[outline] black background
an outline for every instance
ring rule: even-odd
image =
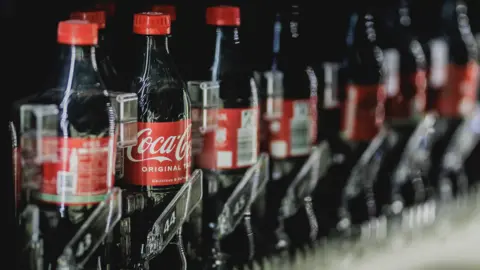
[[[50,0],[46,1],[22,0],[0,0],[0,49],[0,72],[1,107],[10,108],[13,101],[30,94],[42,91],[45,80],[51,71],[56,58],[56,37],[57,23],[68,18],[70,12],[89,8],[93,6],[95,0]],[[119,60],[128,59],[129,52],[121,38],[127,38],[131,32],[132,13],[153,3],[164,4],[175,4],[177,8],[177,18],[178,32],[180,44],[181,58],[184,62],[195,62],[198,58],[197,53],[205,44],[202,39],[205,21],[205,7],[218,4],[237,5],[241,7],[242,17],[241,39],[245,45],[246,55],[255,69],[265,69],[269,64],[271,54],[274,11],[274,0],[213,1],[187,0],[168,1],[152,0],[119,0],[117,4],[117,11],[122,21],[115,21],[116,25],[115,55]],[[313,64],[325,60],[338,58],[343,55],[345,33],[352,4],[360,5],[366,2],[358,0],[348,1],[344,0],[322,1],[304,1],[306,46],[304,52]],[[414,28],[420,33],[426,33],[430,36],[441,34],[433,30],[441,24],[439,16],[442,0],[413,0],[411,5]],[[2,134],[6,135],[2,149],[3,160],[6,160],[1,187],[4,192],[4,207],[7,223],[13,225],[13,212],[12,199],[13,184],[11,180],[10,147],[7,128]],[[14,243],[5,240],[11,238],[7,228],[2,243],[8,252],[1,254],[5,256],[2,264],[8,264],[8,258],[13,258],[13,248],[7,248]],[[379,7],[391,5],[392,0],[380,0],[373,4]],[[477,3],[469,9],[480,9],[480,5]],[[4,127],[9,114],[5,114]],[[476,28],[478,32],[478,22]]]

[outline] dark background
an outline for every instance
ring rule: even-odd
[[[95,0],[51,0],[45,1],[23,0],[0,0],[0,49],[1,80],[0,88],[2,92],[1,106],[10,108],[14,100],[44,90],[43,86],[51,71],[56,60],[56,37],[57,23],[68,18],[71,11],[89,9],[95,4]],[[177,8],[177,18],[178,32],[179,48],[181,61],[194,63],[198,59],[198,53],[206,44],[202,38],[205,22],[205,7],[218,4],[237,5],[241,7],[242,17],[241,39],[245,46],[247,56],[253,68],[260,70],[267,68],[270,63],[271,56],[274,10],[273,6],[278,1],[270,0],[217,1],[185,0],[170,1],[152,0],[118,0],[117,5],[118,18],[114,21],[115,25],[114,55],[120,63],[129,57],[128,38],[131,32],[132,15],[134,11],[139,11],[154,3],[161,4],[175,4]],[[340,59],[344,50],[344,37],[350,11],[354,8],[351,4],[362,5],[367,1],[324,0],[322,1],[304,1],[305,26],[302,31],[306,36],[306,46],[304,52],[312,64],[327,60]],[[426,38],[441,34],[437,30],[440,23],[441,0],[411,0],[411,9],[414,28]],[[13,207],[11,198],[13,189],[11,173],[9,131],[5,128],[3,134],[6,135],[2,149],[3,160],[7,160],[2,187],[5,213],[7,223],[13,227]],[[5,237],[10,238],[7,228],[2,243],[9,252],[1,254],[5,257],[4,263],[13,255],[12,241],[5,241]],[[372,4],[380,8],[390,5],[395,0],[379,0]],[[480,1],[472,1],[471,9],[480,10]],[[10,115],[5,113],[4,128]],[[475,26],[478,32],[478,15]]]
[[[45,1],[23,0],[0,0],[1,29],[0,40],[2,44],[2,65],[8,69],[2,75],[3,85],[15,86],[8,91],[8,101],[15,100],[27,94],[42,90],[42,85],[51,71],[56,58],[56,30],[58,21],[67,19],[71,11],[88,9],[100,0],[53,0]],[[174,33],[180,41],[181,58],[188,58],[184,61],[195,62],[195,51],[205,45],[202,38],[205,22],[204,7],[219,4],[236,5],[241,7],[242,17],[242,30],[241,37],[252,65],[256,69],[267,68],[271,55],[274,6],[277,1],[271,0],[202,0],[178,0],[174,1],[152,0],[139,0],[133,1],[117,0],[117,18],[115,22],[115,57],[120,58],[129,58],[123,42],[131,34],[132,11],[144,10],[151,4],[173,4],[177,6],[177,17],[178,33]],[[390,5],[398,0],[360,0],[352,1],[340,0],[324,1],[299,1],[304,8],[305,25],[302,31],[307,37],[305,52],[313,63],[328,59],[341,57],[343,53],[345,31],[348,21],[348,15],[353,7],[352,2],[361,5],[368,3],[378,8]],[[440,23],[439,16],[442,0],[416,0],[411,2],[413,22],[419,32],[435,35],[441,34],[435,30]]]

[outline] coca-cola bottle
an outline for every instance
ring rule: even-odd
[[[449,58],[448,81],[445,87],[441,92],[437,105],[440,115],[451,118],[457,118],[463,115],[467,115],[473,110],[476,99],[476,90],[478,78],[478,67],[477,58],[478,52],[474,36],[471,31],[469,20],[467,13],[467,7],[464,1],[459,0],[446,1],[444,8],[444,16],[446,33],[448,37],[449,51]]]
[[[480,52],[480,2],[476,1],[467,1],[469,16],[471,23],[472,31],[475,35],[476,42],[478,47],[478,52]],[[476,161],[480,159],[480,143],[473,151],[471,155],[465,165],[470,174],[469,177],[471,179],[476,179],[477,186],[480,181],[480,170],[478,170]],[[480,78],[477,88],[477,101],[480,101]],[[480,53],[478,53],[477,58],[478,63],[480,63]]]
[[[384,91],[382,79],[381,64],[383,60],[381,50],[376,44],[376,36],[374,18],[368,7],[358,8],[358,6],[350,17],[350,24],[347,34],[347,56],[342,69],[346,77],[345,85],[340,86],[341,92],[345,93],[345,99],[341,101],[341,137],[330,136],[329,142],[333,156],[333,162],[325,178],[321,180],[318,190],[323,190],[315,195],[322,201],[318,205],[320,218],[326,223],[328,228],[334,228],[338,221],[339,207],[349,213],[340,210],[340,217],[349,216],[350,221],[348,224],[338,223],[342,230],[349,226],[350,222],[355,224],[362,222],[366,219],[367,212],[366,205],[362,196],[358,196],[350,201],[343,201],[345,184],[350,175],[351,170],[377,133],[383,122],[384,114]]]
[[[169,41],[170,45],[169,44],[169,49],[173,57],[175,63],[179,70],[180,74],[184,79],[186,72],[185,70],[187,66],[191,64],[189,59],[182,54],[186,52],[184,48],[186,46],[180,42],[181,38],[180,34],[183,34],[179,31],[179,27],[176,22],[177,18],[177,11],[175,5],[153,5],[152,11],[170,15],[171,21],[171,32]]]
[[[275,238],[275,230],[279,226],[278,219],[280,204],[288,187],[308,157],[314,140],[312,133],[317,132],[316,119],[312,112],[311,101],[311,96],[316,97],[316,80],[313,70],[309,65],[305,51],[305,41],[302,28],[303,22],[302,11],[299,5],[286,5],[280,5],[274,27],[274,43],[272,64],[270,70],[264,73],[266,81],[266,99],[262,101],[262,129],[266,129],[265,145],[271,158],[271,181],[268,185],[267,196],[267,214],[265,218],[267,231]],[[293,218],[295,224],[287,227],[292,234],[292,241],[299,242],[306,240],[301,237],[299,222],[305,219]],[[277,241],[284,241],[285,239],[271,239],[271,244],[278,245]]]
[[[142,211],[134,214],[129,218],[130,222],[125,222],[131,231],[131,263],[138,263],[143,252],[147,250],[155,250],[157,243],[153,241],[147,241],[147,235],[152,229],[153,222],[159,217],[165,207],[188,178],[191,170],[191,117],[190,100],[184,83],[178,74],[169,52],[170,16],[161,13],[151,12],[135,14],[133,30],[135,34],[136,43],[134,72],[131,90],[138,94],[138,122],[137,145],[128,147],[125,151],[125,175],[122,183],[128,193],[141,194],[145,199],[145,206]],[[153,230],[157,233],[167,233]]]
[[[385,88],[387,96],[385,107],[386,111],[385,116],[389,123],[397,126],[405,122],[411,122],[422,116],[426,105],[426,61],[424,53],[418,40],[411,34],[410,27],[411,20],[408,7],[405,0],[387,10],[382,9],[383,14],[382,19],[383,33],[381,33],[382,46],[384,57],[384,66]]]
[[[97,58],[98,70],[104,83],[109,91],[117,91],[126,92],[127,90],[125,81],[118,75],[115,67],[110,57],[111,47],[111,35],[108,35],[106,31],[106,11],[95,11],[77,11],[70,14],[71,19],[85,20],[98,25],[98,43],[95,57]],[[117,151],[116,166],[116,170],[115,175],[117,179],[123,177],[123,151]]]
[[[390,201],[392,172],[399,162],[403,151],[412,133],[423,116],[426,109],[426,87],[427,79],[426,75],[427,67],[426,58],[420,43],[412,33],[410,27],[411,21],[409,8],[405,0],[379,10],[380,24],[379,43],[383,50],[384,60],[383,64],[386,98],[385,110],[386,123],[389,129],[389,148],[382,165],[378,173],[375,194],[378,205],[385,205]],[[407,202],[411,201],[413,193],[408,191],[408,184],[402,188],[407,190],[403,197]]]
[[[204,152],[199,155],[196,163],[200,168],[215,171],[224,186],[228,187],[240,180],[247,168],[256,163],[258,155],[257,125],[258,109],[258,102],[257,91],[252,76],[252,72],[246,64],[242,54],[239,34],[240,20],[240,11],[238,7],[219,6],[207,8],[207,23],[210,27],[209,37],[213,34],[212,40],[214,45],[208,53],[210,68],[199,71],[194,77],[209,82],[218,82],[220,89],[221,109],[218,110],[218,127],[216,131],[211,137],[205,138],[204,147]],[[211,151],[213,147],[213,156]]]
[[[102,32],[107,32],[107,36],[108,36],[110,40],[113,40],[114,32],[117,24],[116,23],[117,17],[115,17],[116,13],[116,4],[114,1],[106,0],[107,1],[102,1],[95,4],[94,8],[97,10],[103,11],[105,12],[106,20],[106,25],[108,25],[108,28]]]
[[[327,141],[332,150],[334,164],[341,165],[345,160],[345,153],[348,152],[344,141],[341,136],[341,116],[342,106],[345,95],[345,87],[347,81],[345,59],[347,45],[345,41],[345,37],[348,30],[354,31],[348,27],[350,12],[343,7],[337,7],[337,9],[331,8],[326,12],[335,14],[335,35],[331,35],[332,29],[332,24],[331,17],[326,18],[321,16],[315,20],[320,20],[315,29],[315,35],[322,36],[328,35],[329,39],[321,40],[321,45],[328,49],[317,50],[318,62],[314,66],[318,84],[318,101],[317,105],[318,111],[317,117],[318,129],[318,141]],[[337,202],[345,182],[335,180],[335,177],[330,176],[318,182],[314,196],[315,212],[318,220],[319,232],[319,236],[324,236],[329,235],[336,217]],[[335,174],[333,166],[331,173]],[[342,169],[339,165],[337,172]]]
[[[97,24],[99,29],[97,49],[96,52],[96,57],[98,65],[98,69],[104,82],[106,86],[109,91],[121,91],[125,90],[125,84],[118,75],[110,56],[111,48],[111,35],[108,35],[106,28],[106,11],[95,11],[81,11],[73,12],[70,16],[71,19],[84,20]]]
[[[441,16],[446,40],[443,50],[443,66],[438,65],[440,57],[436,55],[435,48],[430,47],[431,58],[430,69],[430,84],[435,84],[436,78],[433,73],[439,73],[438,77],[443,79],[443,83],[439,89],[437,97],[432,106],[439,114],[443,118],[441,122],[438,126],[438,139],[433,149],[431,159],[432,164],[429,176],[430,180],[436,186],[439,175],[438,175],[441,159],[455,131],[461,123],[463,117],[471,113],[474,108],[477,101],[478,65],[476,61],[478,53],[476,43],[470,28],[469,21],[467,14],[467,8],[463,1],[447,0],[443,3]]]
[[[114,168],[113,163],[115,152],[114,142],[115,128],[114,122],[115,118],[106,89],[97,68],[95,55],[98,36],[98,26],[85,21],[73,20],[59,22],[57,40],[60,46],[59,68],[56,72],[56,83],[53,87],[29,100],[28,104],[58,104],[59,125],[56,136],[43,137],[41,144],[53,146],[50,151],[58,151],[57,160],[47,161],[41,165],[41,187],[33,196],[33,202],[41,209],[40,226],[44,244],[43,261],[43,269],[55,269],[60,266],[57,260],[65,247],[99,203],[103,201],[113,185]],[[94,245],[87,245],[74,256],[80,259],[88,255]],[[97,269],[97,255],[94,255],[91,264],[86,265],[85,269]]]
[[[172,32],[174,33],[175,29],[175,23],[174,23],[176,20],[176,10],[175,6],[171,5],[167,5],[161,4],[163,5],[158,4],[160,5],[155,5],[152,7],[152,11],[155,12],[157,12],[165,14],[170,15],[171,21]]]
[[[256,163],[259,149],[258,136],[258,99],[256,86],[253,80],[253,73],[244,58],[240,41],[240,8],[231,6],[217,6],[206,8],[206,20],[208,27],[205,39],[208,44],[203,67],[196,70],[191,79],[210,87],[219,87],[220,104],[217,113],[217,128],[212,132],[204,133],[203,150],[195,157],[195,165],[204,170],[205,187],[203,211],[205,249],[206,257],[211,256],[211,249],[214,239],[212,238],[213,228],[209,224],[215,223],[226,201],[248,168]],[[241,254],[248,252],[248,244],[242,244],[246,239],[246,233],[238,238],[231,238],[224,247],[229,252],[239,255],[231,257],[236,260],[244,259]]]

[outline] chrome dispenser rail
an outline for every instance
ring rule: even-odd
[[[418,125],[414,132],[408,141],[399,163],[395,169],[391,180],[392,182],[392,204],[390,208],[391,214],[395,215],[400,213],[404,207],[404,201],[400,193],[400,189],[407,181],[411,181],[414,187],[415,199],[416,203],[422,202],[426,197],[426,191],[423,182],[424,178],[430,167],[430,157],[433,145],[437,138],[436,126],[438,122],[438,116],[434,113],[428,113]]]
[[[222,254],[219,246],[222,239],[233,232],[242,219],[246,218],[246,225],[249,226],[250,211],[250,207],[257,197],[265,188],[268,181],[269,169],[269,158],[267,154],[262,153],[259,158],[256,164],[249,168],[230,196],[227,200],[220,214],[217,219],[217,223],[213,235],[216,242],[214,254],[215,259],[214,268],[225,263],[224,260],[224,254]],[[249,250],[250,257],[253,257],[254,250]],[[250,245],[254,244],[250,238]]]
[[[45,162],[50,161],[56,161],[57,159],[56,145],[50,145],[42,142],[44,137],[53,136],[57,136],[58,118],[58,110],[57,105],[47,104],[49,105],[39,105],[25,104],[20,107],[20,139],[22,163],[22,175],[23,179],[22,188],[29,188],[38,189],[40,185],[38,174],[39,166]]]
[[[37,206],[29,203],[33,192],[40,190],[41,180],[41,167],[44,162],[57,160],[56,147],[53,152],[44,148],[49,146],[41,143],[43,136],[54,136],[57,134],[58,116],[58,109],[56,105],[39,105],[23,104],[19,109],[20,114],[19,133],[21,154],[20,152],[22,170],[21,173],[21,187],[25,202],[25,207],[20,215],[21,223],[25,228],[25,237],[30,240],[26,245],[24,252],[29,261],[29,269],[43,269],[43,241],[41,237],[40,226],[40,211]]]
[[[118,131],[117,146],[120,148],[127,148],[125,147],[136,145],[137,141],[137,121],[138,99],[137,95],[134,93],[108,92],[116,117],[116,122],[118,127]]]
[[[130,146],[133,146],[137,144],[137,132],[138,98],[135,93],[109,92],[109,95],[116,117],[115,121],[117,126],[117,137],[116,139],[117,149],[115,161],[115,177],[118,179],[124,177],[124,158],[125,154],[124,149]]]
[[[217,126],[218,117],[217,112],[220,103],[219,90],[219,83],[212,81],[189,81],[187,85],[192,105],[192,155],[196,156],[203,150],[204,136],[207,132],[214,131]]]
[[[120,220],[122,215],[122,193],[120,188],[113,188],[105,200],[98,205],[94,211],[80,228],[64,249],[62,255],[57,259],[58,269],[65,270],[82,269],[96,249],[99,247],[106,237],[113,229]]]
[[[263,75],[266,81],[266,97],[265,112],[263,117],[268,120],[272,120],[281,118],[283,111],[283,95],[284,91],[283,86],[283,76],[284,76],[282,72],[278,70],[271,71],[266,71]]]
[[[377,178],[378,172],[386,154],[394,143],[391,141],[396,139],[394,135],[386,128],[382,128],[369,145],[353,168],[348,179],[342,195],[341,208],[340,206],[339,213],[340,220],[337,226],[339,231],[345,232],[351,228],[351,221],[348,206],[349,201],[365,191],[365,195],[369,218],[373,218],[376,216],[377,212],[373,191],[373,187]]]
[[[325,141],[313,148],[309,157],[293,180],[287,190],[285,197],[282,199],[279,216],[280,223],[296,214],[301,207],[304,207],[309,217],[310,233],[310,237],[313,242],[317,238],[318,230],[318,225],[315,214],[313,212],[312,198],[311,195],[315,189],[319,180],[326,174],[331,163],[332,157],[328,143]]]
[[[59,119],[57,105],[41,105],[25,104],[20,107],[20,142],[22,169],[22,188],[26,198],[41,188],[41,165],[46,162],[54,162],[58,160],[58,145],[47,138],[57,136],[58,123]],[[81,269],[108,234],[121,218],[121,189],[113,188],[104,201],[100,203],[66,246],[62,254],[58,259],[58,269]],[[26,229],[25,233],[30,241],[27,246],[30,262],[30,268],[35,269],[42,269],[42,255],[44,246],[41,238],[39,209],[36,205],[28,204],[29,198],[21,216]]]
[[[62,254],[57,261],[57,269],[66,270],[82,269],[85,264],[115,226],[121,218],[121,190],[118,188],[114,188],[107,197],[105,201],[101,202],[65,247]],[[22,215],[25,225],[28,229],[27,234],[31,240],[27,246],[29,250],[30,269],[43,269],[42,256],[44,246],[41,237],[39,208],[35,205],[26,205]]]
[[[194,167],[204,167],[202,162],[208,162],[206,157],[215,154],[206,149],[204,144],[206,139],[210,136],[214,136],[214,133],[218,125],[218,111],[221,102],[220,98],[219,87],[219,81],[189,81],[187,84],[187,89],[190,95],[192,110],[192,154]],[[192,237],[189,243],[191,252],[187,255],[184,249],[181,229],[178,231],[176,239],[179,242],[177,246],[180,253],[183,264],[186,265],[186,261],[196,262],[200,262],[201,240],[199,236],[201,232],[201,222],[203,214],[203,208],[200,204],[190,215],[190,224],[186,224],[187,230],[192,230],[196,232],[197,237]]]
[[[214,235],[215,239],[219,240],[233,232],[235,228],[241,220],[258,194],[264,189],[268,181],[268,169],[269,159],[267,154],[262,153],[256,164],[249,169],[247,171],[231,195],[226,202],[219,216],[217,226]]]
[[[140,265],[146,265],[152,259],[159,255],[170,242],[177,232],[179,231],[189,215],[201,201],[203,196],[203,178],[201,170],[197,169],[178,192],[159,217],[154,223],[147,236],[145,247],[145,251],[141,256],[144,262]]]
[[[297,254],[293,259],[276,256],[266,261],[262,270],[305,270],[309,269],[322,270],[376,269],[391,270],[444,269],[445,265],[449,265],[449,269],[478,269],[480,265],[477,249],[480,238],[478,231],[480,227],[480,189],[472,189],[467,196],[459,197],[446,203],[429,201],[404,210],[400,219],[390,219],[384,216],[376,220],[371,220],[362,225],[361,236],[354,242],[347,238],[339,239],[329,239],[323,242],[317,242],[314,248],[306,248],[306,254]]]
[[[468,191],[468,179],[463,167],[466,160],[471,154],[480,140],[480,104],[476,108],[468,118],[464,119],[453,135],[448,145],[442,161],[439,183],[439,191],[441,199],[447,199],[453,197],[453,185],[456,185],[459,193],[464,193]],[[452,175],[456,175],[456,180],[454,184],[451,179]]]

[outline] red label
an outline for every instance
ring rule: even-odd
[[[58,162],[44,162],[42,166],[43,170],[43,178],[40,196],[41,200],[49,202],[71,205],[79,205],[100,202],[104,200],[106,194],[113,185],[114,163],[115,151],[114,140],[109,138],[63,138],[51,137],[43,139],[43,144],[44,154],[50,154],[48,152],[57,151]]]
[[[399,91],[396,91],[394,95],[389,95],[386,101],[385,108],[387,118],[402,119],[408,118],[425,111],[426,101],[426,73],[422,70],[410,75],[402,76],[400,79]]]
[[[259,149],[258,142],[258,108],[237,108],[233,109],[218,109],[218,126],[214,133],[206,135],[204,149],[205,153],[216,153],[213,155],[205,155],[205,159],[202,164],[203,168],[216,169],[233,169],[250,167],[256,163],[258,156]]]
[[[448,83],[441,92],[437,102],[437,108],[440,115],[448,117],[459,117],[467,115],[473,111],[476,103],[478,80],[478,64],[475,62],[471,62],[466,65],[460,66],[452,64],[449,66],[448,75]]]
[[[278,119],[272,119],[268,124],[268,128],[269,132],[268,141],[269,152],[273,158],[283,159],[283,158],[308,155],[311,149],[312,142],[311,135],[312,135],[311,130],[312,119],[311,112],[311,104],[309,99],[301,99],[299,100],[283,100],[282,116]]]
[[[384,86],[375,85],[367,86],[349,85],[347,89],[347,98],[342,111],[342,130],[346,139],[356,141],[367,141],[372,139],[377,133],[380,127],[383,123],[385,112],[384,108],[385,98]]]
[[[190,173],[192,144],[191,139],[191,119],[174,122],[138,122],[137,145],[128,147],[125,154],[125,176],[127,183],[135,185],[146,186],[166,186],[182,184],[188,179]]]

